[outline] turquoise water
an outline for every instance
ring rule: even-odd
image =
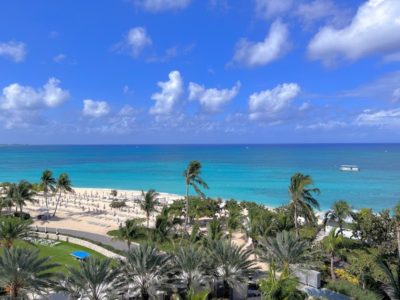
[[[311,175],[315,181],[315,186],[321,189],[321,193],[318,197],[322,209],[328,208],[335,199],[347,199],[355,208],[370,207],[376,210],[392,207],[400,198],[400,144],[342,145],[280,145],[166,146],[0,146],[0,181],[16,181],[22,179],[37,181],[45,167],[53,170],[56,174],[63,172],[69,173],[75,186],[80,187],[102,187],[126,189],[145,189],[154,188],[158,191],[183,194],[185,190],[182,174],[189,161],[196,159],[203,163],[203,177],[210,187],[206,194],[211,197],[232,198],[239,200],[250,200],[272,206],[278,206],[288,202],[287,190],[291,174],[300,172]],[[340,164],[357,164],[362,171],[356,173],[339,172]]]

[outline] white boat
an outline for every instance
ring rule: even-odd
[[[357,172],[359,171],[359,167],[356,165],[341,165],[340,168],[341,171],[352,172]]]

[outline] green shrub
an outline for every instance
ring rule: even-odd
[[[362,300],[375,300],[379,299],[379,298],[376,294],[371,291],[362,289],[362,288],[356,285],[354,285],[346,281],[341,280],[337,280],[335,281],[329,281],[325,287],[336,292],[343,294],[350,297],[351,299]]]
[[[110,203],[110,207],[113,208],[118,208],[125,207],[126,205],[125,201],[122,201],[114,200]]]
[[[318,228],[314,226],[307,225],[307,226],[302,227],[300,230],[300,237],[303,239],[311,241],[315,239],[318,232]]]
[[[32,218],[31,217],[29,213],[23,212],[14,212],[14,216],[18,218],[20,218],[24,220],[28,220]]]

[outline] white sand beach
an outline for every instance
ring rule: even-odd
[[[140,207],[141,195],[142,191],[132,190],[117,190],[117,197],[110,196],[113,189],[93,188],[74,188],[75,193],[66,194],[62,194],[60,203],[55,217],[47,221],[42,220],[38,220],[37,216],[46,212],[45,200],[43,196],[37,196],[37,202],[28,204],[25,210],[30,213],[34,221],[33,225],[64,229],[68,229],[77,230],[100,234],[105,234],[109,231],[117,228],[127,220],[133,218],[145,218],[145,213]],[[167,205],[178,199],[182,199],[183,196],[165,193],[160,193],[158,198],[160,205],[159,212],[163,205]],[[126,207],[115,209],[110,207],[111,200],[126,200]],[[49,206],[49,212],[53,214],[58,197],[58,194],[48,198]],[[157,213],[151,215],[150,220],[150,226],[153,226]]]

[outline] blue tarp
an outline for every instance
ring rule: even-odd
[[[83,260],[90,256],[90,254],[84,251],[74,251],[76,252],[72,252],[71,255],[76,258],[80,260]]]

